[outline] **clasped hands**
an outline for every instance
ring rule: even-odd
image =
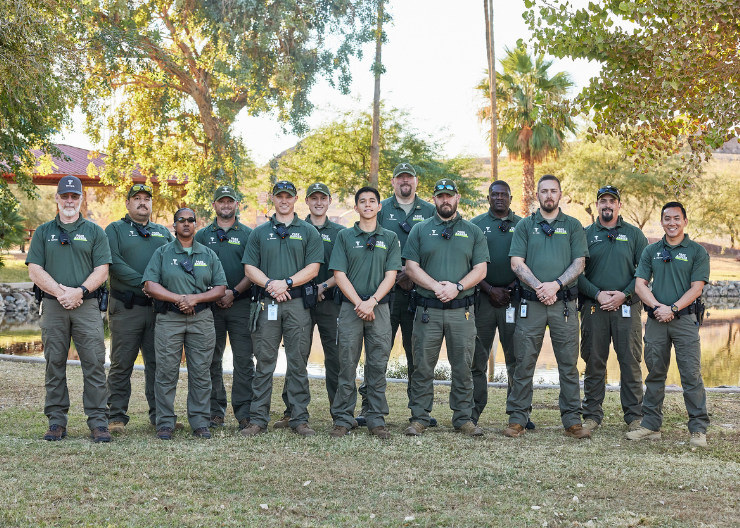
[[[624,293],[620,291],[602,291],[597,295],[596,300],[600,305],[600,309],[607,311],[616,311],[624,302],[626,297]]]
[[[182,295],[178,301],[174,303],[180,311],[184,314],[189,315],[193,315],[195,306],[198,304],[195,298],[195,294],[191,294],[187,295]]]
[[[280,302],[291,300],[291,297],[288,291],[288,286],[286,280],[271,280],[265,287],[265,291],[273,298],[277,301]]]
[[[434,292],[438,300],[444,303],[449,302],[456,298],[459,293],[457,288],[457,284],[449,281],[439,281],[435,287]]]
[[[57,300],[64,308],[69,310],[77,308],[83,304],[83,292],[81,288],[73,288],[60,284],[59,287],[64,291],[63,295],[57,297]]]

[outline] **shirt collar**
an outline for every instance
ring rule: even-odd
[[[539,208],[538,208],[535,214],[535,221],[536,223],[540,223],[545,221],[550,222],[550,220],[545,220],[542,216]],[[565,214],[563,213],[561,208],[559,208],[558,214],[556,218],[551,221],[564,221],[565,219]]]
[[[394,208],[403,209],[397,199],[397,197],[394,192],[392,196],[392,204]],[[420,208],[419,202],[421,201],[417,194],[415,194],[414,200],[412,204],[414,210]]]
[[[440,218],[439,214],[435,212],[434,221],[435,225],[442,225],[451,226],[457,223],[462,218],[459,212],[456,213],[454,218],[450,220],[444,221]]]
[[[665,246],[674,248],[677,247],[688,247],[689,245],[690,239],[688,234],[684,232],[684,237],[682,241],[678,244],[672,246],[672,245],[668,244],[666,239],[666,235],[664,235],[662,239],[663,243]]]
[[[306,222],[310,224],[315,228],[320,231],[328,228],[331,227],[330,222],[327,215],[324,223],[321,225],[317,225],[313,224],[310,218],[310,213],[305,219]]]
[[[148,226],[150,222],[147,222],[147,224],[142,224],[133,220],[130,216],[129,214],[126,214],[124,219],[127,220],[133,224],[143,228],[149,227]]]
[[[78,218],[75,222],[66,224],[61,221],[59,213],[57,214],[55,220],[59,227],[65,231],[69,232],[75,230],[86,220],[84,218],[81,213]]]
[[[506,217],[502,219],[493,214],[489,207],[488,214],[493,221],[499,221],[508,220],[509,222],[513,222],[514,218],[514,213],[510,208]]]
[[[381,227],[380,223],[376,221],[376,226],[375,230],[369,233],[365,232],[361,229],[359,225],[359,221],[356,221],[353,228],[353,232],[356,237],[362,235],[360,234],[376,235],[381,233]]]
[[[180,253],[187,254],[187,251],[183,247],[177,236],[175,236],[174,245],[174,249],[176,253]],[[193,239],[192,252],[193,254],[198,253],[202,253],[203,251],[202,246]]]
[[[284,225],[286,228],[294,225],[298,225],[299,221],[298,215],[294,212],[294,215],[290,223],[286,224],[277,221],[276,216],[276,214],[273,214],[271,218],[271,223],[272,221],[273,226],[282,225]]]
[[[234,223],[232,226],[225,230],[225,232],[227,232],[231,230],[239,230],[239,229],[241,225],[238,219],[235,219]],[[214,219],[211,224],[211,227],[212,231],[216,231],[221,228],[218,226],[217,219]]]

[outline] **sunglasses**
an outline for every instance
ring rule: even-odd
[[[602,195],[607,194],[615,195],[618,200],[620,199],[620,194],[619,190],[615,187],[611,186],[604,186],[597,191],[597,199],[599,199]]]
[[[291,183],[277,183],[273,188],[273,196],[275,193],[276,195],[275,190],[281,191],[279,190],[287,190],[295,192],[297,192],[295,186]]]
[[[137,184],[133,185],[130,192],[134,192],[137,193],[142,191],[150,193],[152,192],[152,187],[144,184]]]
[[[449,184],[440,184],[436,186],[435,187],[435,192],[438,191],[447,190],[452,191],[456,191],[455,187],[453,185]]]
[[[193,225],[196,221],[195,217],[179,217],[176,221],[177,223],[181,223],[182,224],[187,222],[188,223],[193,223]]]

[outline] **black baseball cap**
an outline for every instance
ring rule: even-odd
[[[620,192],[616,187],[610,185],[606,185],[598,190],[596,200],[598,201],[603,195],[607,194],[611,195],[617,199],[617,200],[621,201]]]
[[[57,192],[59,194],[70,193],[74,193],[80,195],[82,194],[82,185],[80,179],[72,175],[68,175],[63,177],[59,180]]]

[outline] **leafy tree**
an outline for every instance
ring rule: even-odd
[[[73,105],[80,88],[80,54],[74,37],[76,21],[73,9],[77,4],[67,0],[0,0],[0,172],[13,175],[18,187],[29,197],[35,196],[36,188],[31,179],[36,162],[31,148],[59,157],[63,155],[52,145],[52,138],[69,120],[69,108]],[[14,209],[17,202],[4,178],[0,178],[0,204],[6,212]]]
[[[16,205],[5,202],[0,205],[0,250],[7,250],[13,247],[21,245],[25,235],[24,220],[18,212]],[[0,253],[0,267],[4,267],[2,255]]]
[[[689,214],[691,229],[699,235],[710,235],[720,237],[729,237],[732,248],[740,248],[740,218],[737,213],[738,189],[740,185],[736,162],[729,166],[724,163],[710,163],[708,169],[702,177],[695,180],[693,188],[687,194],[686,206]]]
[[[338,119],[320,126],[299,142],[297,146],[273,160],[274,178],[286,178],[303,187],[319,181],[326,183],[341,199],[352,196],[357,189],[370,183],[370,154],[372,114],[364,112],[346,112]],[[424,135],[411,127],[406,113],[396,108],[381,112],[380,127],[379,190],[382,196],[389,196],[392,192],[391,181],[393,169],[401,162],[413,163],[419,177],[418,193],[425,198],[431,198],[434,184],[441,178],[455,179],[461,194],[461,207],[468,212],[477,207],[483,196],[477,188],[481,181],[476,172],[477,167],[473,159],[461,157],[445,159],[441,152],[442,143]]]
[[[682,163],[675,167],[669,182],[678,192],[688,186],[692,176],[700,173],[702,161],[733,135],[740,135],[740,106],[735,95],[740,89],[738,42],[740,35],[736,2],[728,0],[614,0],[591,2],[581,8],[552,0],[524,0],[528,10],[524,16],[533,32],[536,51],[545,51],[557,57],[585,58],[601,63],[601,71],[576,99],[574,112],[592,113],[595,125],[590,134],[610,133],[617,135],[629,148],[638,168],[643,172],[676,154],[681,154]]]
[[[669,199],[664,185],[665,179],[672,169],[672,164],[661,167],[656,167],[645,175],[636,171],[627,150],[617,137],[600,135],[593,142],[586,140],[567,144],[558,160],[543,165],[543,169],[558,176],[561,180],[565,197],[573,202],[582,206],[594,221],[597,214],[595,209],[596,191],[604,185],[612,185],[619,188],[623,205],[621,214],[629,221],[642,229],[650,219]]]
[[[521,210],[523,214],[528,214],[536,203],[534,184],[534,164],[542,162],[548,156],[557,156],[563,146],[565,133],[575,131],[575,126],[569,114],[563,110],[561,104],[565,99],[568,89],[574,85],[568,73],[560,72],[550,77],[549,70],[553,62],[545,60],[543,54],[533,58],[522,45],[513,49],[505,48],[505,56],[500,62],[503,72],[496,75],[496,80],[499,145],[506,148],[510,157],[523,159],[523,188]],[[480,121],[487,119],[491,112],[489,75],[487,75],[476,88],[484,94],[487,103],[478,113]]]
[[[272,112],[297,133],[306,132],[305,118],[313,108],[307,96],[320,75],[346,93],[350,82],[349,57],[360,54],[362,44],[373,37],[367,23],[374,20],[375,4],[374,0],[194,0],[186,2],[171,0],[103,0],[88,20],[89,35],[108,37],[107,45],[95,47],[89,55],[89,76],[84,104],[87,117],[87,131],[99,142],[104,129],[110,131],[103,182],[116,183],[136,166],[150,179],[158,175],[188,179],[188,203],[208,204],[213,188],[223,183],[238,185],[250,164],[248,153],[240,138],[234,135],[233,123],[243,109],[251,115]]]

